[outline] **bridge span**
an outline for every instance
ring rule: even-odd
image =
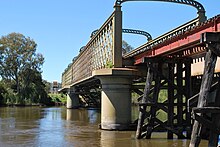
[[[196,7],[198,11],[198,17],[158,37],[147,42],[139,47],[127,53],[122,55],[122,32],[123,34],[121,4],[130,0],[117,0],[114,7],[114,11],[101,27],[92,34],[89,42],[84,47],[80,49],[80,53],[73,59],[62,75],[62,88],[60,91],[68,93],[67,108],[76,108],[80,105],[80,101],[88,105],[92,105],[98,107],[101,103],[101,128],[108,130],[125,130],[130,128],[131,124],[131,94],[132,92],[139,96],[140,113],[138,121],[137,138],[145,137],[150,138],[153,131],[160,129],[167,130],[167,138],[173,138],[174,134],[181,138],[191,138],[191,111],[187,111],[188,107],[194,107],[198,100],[198,96],[202,97],[201,90],[205,80],[204,76],[208,67],[211,63],[215,68],[211,74],[205,75],[212,81],[208,88],[212,87],[207,95],[212,98],[208,99],[206,95],[205,103],[196,107],[204,107],[217,101],[215,97],[218,86],[211,86],[213,82],[219,81],[214,77],[219,77],[220,65],[219,60],[208,63],[203,62],[208,62],[211,57],[206,57],[210,51],[219,57],[220,29],[220,15],[214,17],[206,20],[205,11],[202,5],[192,0],[184,0],[186,1],[177,0],[174,2],[189,5]],[[167,119],[163,121],[157,117],[157,113],[166,113]],[[165,101],[159,101],[160,93],[165,93],[166,97]],[[162,1],[170,2],[168,0],[157,0]],[[198,141],[194,139],[194,143]]]

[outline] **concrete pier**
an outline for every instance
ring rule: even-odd
[[[111,69],[103,69],[94,71],[93,74],[96,78],[100,79],[102,87],[101,100],[101,129],[110,130],[128,130],[131,122],[131,91],[130,91],[132,83],[132,78],[138,73],[134,70],[128,69],[113,68]]]
[[[67,102],[66,107],[69,109],[74,109],[78,108],[80,104],[79,103],[79,95],[75,93],[75,89],[74,88],[70,88],[69,92],[67,94]]]

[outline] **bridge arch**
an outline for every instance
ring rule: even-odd
[[[115,5],[116,6],[121,6],[122,3],[132,1],[150,1],[165,2],[170,2],[175,3],[188,5],[193,7],[197,9],[197,12],[199,19],[200,22],[204,22],[206,19],[205,13],[205,9],[202,4],[194,0],[116,0]]]
[[[148,41],[152,40],[152,38],[151,34],[145,31],[133,29],[122,29],[122,33],[129,33],[141,35],[145,36],[147,38],[147,42]],[[90,38],[91,38],[100,30],[96,29],[98,30],[95,30],[91,33]]]
[[[122,33],[129,33],[142,35],[146,37],[148,41],[152,40],[152,38],[151,34],[147,33],[149,32],[139,30],[131,29],[122,29]]]

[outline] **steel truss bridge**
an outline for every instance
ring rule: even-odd
[[[126,129],[126,124],[130,123],[130,116],[131,91],[139,95],[140,114],[137,123],[137,138],[151,138],[151,134],[156,130],[162,129],[167,131],[167,137],[172,139],[174,134],[181,138],[192,138],[190,145],[191,147],[199,145],[201,134],[201,126],[209,125],[212,135],[209,144],[216,144],[216,136],[219,135],[220,124],[214,123],[219,115],[220,100],[216,98],[219,92],[218,84],[220,67],[217,58],[220,54],[220,15],[206,19],[204,6],[194,0],[117,0],[114,7],[114,11],[98,30],[93,32],[89,41],[80,51],[79,55],[74,57],[72,61],[62,74],[62,92],[68,92],[69,95],[80,95],[81,100],[88,105],[92,104],[97,107],[101,102],[101,109],[102,116],[101,129],[120,130]],[[121,8],[123,3],[130,1],[152,1],[171,2],[189,5],[197,9],[198,17],[158,37],[153,39],[149,33],[139,30],[122,28],[122,13]],[[135,49],[127,53],[122,55],[122,33],[133,33],[147,36],[147,42]],[[155,115],[159,112],[167,114],[167,120],[162,120]],[[159,95],[163,91],[168,95],[165,101],[159,101]],[[195,122],[192,131],[192,115]],[[207,120],[209,113],[212,117]],[[75,104],[71,104],[70,107]],[[123,118],[117,118],[118,116]]]

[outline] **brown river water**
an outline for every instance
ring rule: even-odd
[[[166,133],[153,133],[152,139],[145,139],[137,140],[135,137],[135,131],[106,131],[98,129],[98,125],[100,122],[100,110],[92,109],[85,109],[71,110],[64,107],[0,107],[0,147],[187,147],[189,144],[189,140],[180,140],[176,139],[170,140],[166,140]],[[207,141],[202,140],[199,147],[207,147]],[[136,108],[133,112],[133,119],[137,117],[137,113]]]

